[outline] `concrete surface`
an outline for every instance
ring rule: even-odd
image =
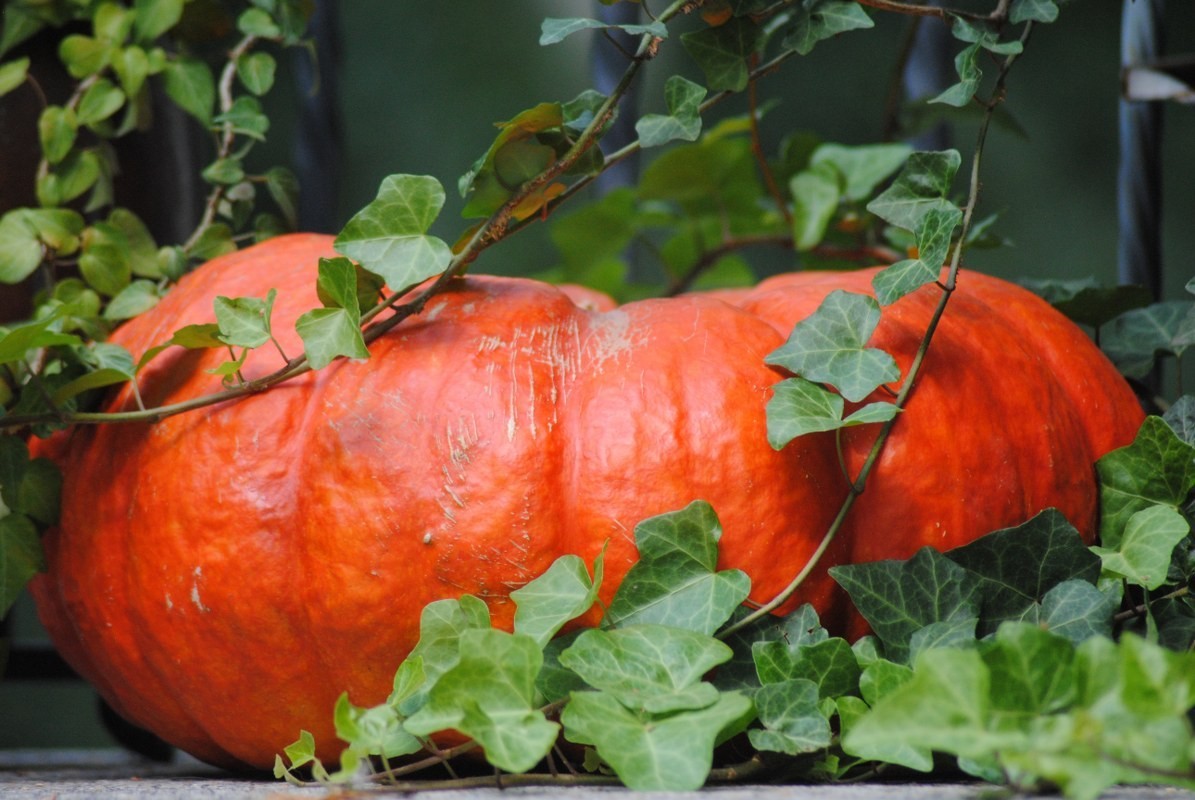
[[[616,787],[527,787],[458,789],[394,792],[381,787],[332,788],[320,786],[295,786],[274,780],[236,777],[183,757],[170,764],[154,764],[132,759],[122,752],[101,750],[36,751],[30,750],[0,750],[0,800],[275,800],[338,798],[378,795],[400,796],[417,800],[540,800],[552,797],[573,800],[687,800],[695,795],[681,792],[653,792],[635,793]],[[720,800],[987,800],[1011,797],[996,787],[978,784],[946,783],[879,783],[829,786],[748,786],[717,787],[703,790],[700,795]],[[1195,793],[1165,788],[1137,787],[1112,790],[1103,800],[1195,800]]]

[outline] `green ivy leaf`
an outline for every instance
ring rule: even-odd
[[[819,709],[819,693],[817,685],[806,679],[794,679],[763,686],[753,697],[760,720],[765,728],[748,730],[749,741],[756,749],[796,755],[815,751],[829,746],[832,738],[829,722]]]
[[[24,83],[27,78],[30,61],[28,57],[23,57],[0,65],[0,98]]]
[[[260,103],[256,98],[248,96],[241,96],[236,98],[228,111],[217,116],[212,120],[214,124],[223,125],[229,125],[234,133],[259,141],[264,141],[269,127],[269,118],[264,114]],[[238,159],[231,157],[223,160],[235,163]]]
[[[334,242],[336,251],[356,260],[367,269],[383,277],[393,290],[400,291],[444,271],[451,261],[451,253],[446,243],[425,233],[440,212],[445,200],[444,190],[438,181],[428,176],[392,175],[384,179],[375,200],[351,218]]]
[[[710,684],[701,680],[704,674],[732,658],[731,648],[708,635],[689,630],[652,624],[641,624],[610,630],[593,629],[582,632],[570,647],[560,654],[560,664],[577,674],[590,686],[615,698],[628,709],[660,714],[707,707],[718,700],[718,691]]]
[[[217,296],[214,301],[214,311],[220,331],[219,340],[227,345],[254,348],[264,344],[272,338],[270,318],[277,291],[271,288],[264,299],[251,297],[231,298],[223,296]]]
[[[76,336],[49,329],[58,321],[54,315],[43,319],[10,328],[0,336],[0,364],[10,364],[23,360],[30,350],[63,345],[81,345],[83,341]]]
[[[807,380],[834,385],[847,401],[860,402],[882,384],[900,379],[900,371],[891,355],[880,349],[865,347],[880,320],[880,308],[875,299],[865,295],[836,290],[829,294],[815,312],[797,324],[784,345],[767,356],[767,363],[785,368]]]
[[[1098,329],[1127,310],[1148,306],[1153,298],[1144,286],[1134,285],[1102,286],[1093,278],[1076,280],[1033,279],[1020,279],[1019,283],[1042,297],[1058,310],[1072,320]]]
[[[979,65],[979,58],[982,48],[980,44],[976,43],[964,48],[956,57],[954,62],[959,81],[929,100],[932,103],[942,103],[956,107],[962,107],[968,105],[978,90],[982,79],[982,72]]]
[[[348,743],[348,747],[360,756],[377,755],[389,759],[417,752],[423,749],[423,742],[404,729],[401,715],[388,703],[370,707],[359,707],[350,702],[347,691],[338,698],[333,715],[337,736]]]
[[[245,175],[239,159],[232,157],[220,158],[208,165],[201,173],[203,179],[209,183],[231,185],[238,183],[244,179]]]
[[[126,97],[131,98],[137,97],[150,73],[150,65],[148,56],[143,49],[133,44],[120,50],[118,54],[113,58],[112,67],[116,74]]]
[[[515,603],[514,631],[531,637],[543,648],[567,622],[589,611],[596,600],[603,573],[603,556],[599,555],[594,566],[594,576],[592,580],[583,560],[573,555],[566,555],[559,558],[541,575],[509,595]]]
[[[357,279],[354,264],[346,258],[320,259],[317,290],[326,307],[306,312],[297,319],[295,327],[304,343],[305,353],[313,369],[321,369],[337,357],[368,358],[369,354],[360,326],[361,316],[357,290]]]
[[[460,598],[434,601],[423,608],[420,619],[420,640],[408,656],[408,662],[418,658],[423,664],[426,688],[432,686],[442,674],[458,662],[461,649],[460,639],[465,632],[471,630],[486,630],[490,628],[490,617],[488,607],[479,599],[470,595],[465,595]],[[426,697],[426,692],[420,690],[400,703],[400,710],[405,714],[410,714],[422,704]]]
[[[949,254],[954,232],[962,220],[962,212],[955,207],[930,209],[918,221],[916,229],[918,256],[889,266],[874,277],[873,285],[878,301],[883,305],[888,305],[926,284],[936,281]]]
[[[100,79],[92,84],[83,95],[76,110],[77,121],[79,125],[92,126],[109,118],[124,105],[126,97],[123,91],[107,79]]]
[[[908,159],[913,149],[906,144],[885,144],[852,146],[830,143],[818,145],[808,160],[811,166],[826,163],[833,165],[844,180],[842,195],[848,200],[858,202],[870,196],[878,185],[898,170]]]
[[[601,30],[618,29],[632,36],[647,35],[664,40],[669,35],[666,27],[661,21],[653,21],[648,24],[610,24],[598,20],[583,18],[548,18],[543,19],[539,44],[543,46],[559,43],[572,34],[587,30]]]
[[[77,198],[94,186],[101,177],[102,169],[99,159],[93,150],[76,150],[69,153],[57,166],[53,171],[39,179],[36,187],[39,202],[45,206],[50,207],[61,205]]]
[[[825,628],[821,626],[817,611],[807,602],[794,611],[782,617],[767,615],[723,638],[733,651],[731,660],[719,668],[714,676],[714,683],[721,690],[743,690],[752,692],[761,686],[758,675],[753,651],[756,644],[782,640],[792,647],[824,641],[829,635]],[[740,607],[732,618],[733,623],[750,612],[744,607]]]
[[[110,43],[80,34],[71,34],[62,39],[59,45],[59,56],[72,78],[83,79],[100,72],[108,66],[114,49]]]
[[[547,720],[535,706],[535,679],[542,664],[542,650],[531,637],[491,630],[465,630],[460,637],[460,655],[458,663],[442,674],[431,690],[425,705],[404,723],[406,730],[418,736],[427,736],[443,730],[456,730],[476,740],[485,748],[487,760],[498,768],[517,773],[531,769],[548,753],[556,739],[561,726]]]
[[[793,21],[782,43],[785,49],[795,50],[799,55],[807,55],[817,43],[850,30],[872,28],[874,23],[859,4],[850,0],[805,0],[796,10]]]
[[[803,378],[790,378],[773,386],[773,396],[767,403],[768,441],[777,451],[785,446],[793,439],[809,433],[834,430],[858,425],[884,422],[893,418],[900,410],[894,404],[882,402],[871,403],[844,417],[845,402],[841,396]]]
[[[739,693],[722,693],[715,703],[704,708],[662,716],[635,714],[606,692],[575,692],[560,716],[568,741],[595,746],[598,754],[630,789],[638,791],[691,791],[702,787],[709,773],[715,744],[726,729],[738,727],[753,710],[751,701]]]
[[[253,35],[268,39],[280,38],[282,32],[269,13],[260,8],[248,8],[237,17],[237,30],[246,35]]]
[[[924,547],[907,561],[884,561],[831,567],[830,574],[848,593],[856,607],[867,620],[892,660],[906,662],[910,652],[910,640],[914,632],[931,623],[978,617],[980,587],[969,572],[932,548]]]
[[[866,206],[869,211],[889,223],[905,230],[915,231],[924,215],[934,209],[945,211],[957,207],[946,198],[961,162],[961,155],[955,150],[930,152],[919,151],[912,154],[891,185]]]
[[[680,38],[685,49],[705,73],[707,89],[712,92],[729,91],[739,92],[746,88],[749,76],[748,60],[762,41],[762,29],[748,18],[736,17],[717,27],[706,27],[696,31],[683,34]]]
[[[750,579],[740,570],[717,571],[717,543],[721,537],[721,526],[713,509],[703,501],[694,501],[684,509],[650,518],[639,523],[634,532],[640,559],[627,573],[603,619],[603,627],[621,627],[633,624],[656,623],[711,634],[719,628],[746,598],[750,589]]]
[[[151,42],[174,27],[181,19],[185,0],[135,0],[133,29],[136,40],[142,43]]]
[[[0,614],[6,614],[32,577],[47,568],[37,530],[32,521],[24,515],[11,513],[0,518]]]
[[[849,644],[843,639],[835,637],[816,642],[795,644],[782,640],[756,643],[752,649],[760,682],[765,685],[798,679],[809,681],[818,689],[820,699],[857,693],[861,671],[857,660]]]
[[[192,247],[189,254],[193,258],[199,261],[208,261],[223,255],[236,251],[237,247],[232,235],[232,231],[228,225],[223,223],[215,223],[205,228]]]
[[[1130,518],[1138,512],[1154,505],[1163,505],[1177,510],[1184,504],[1195,484],[1195,447],[1182,441],[1160,417],[1149,416],[1145,419],[1133,443],[1108,453],[1096,463],[1101,482],[1100,491],[1101,517],[1100,540],[1104,547],[1118,549]]]
[[[298,203],[299,185],[298,180],[292,171],[283,167],[276,167],[269,170],[265,173],[267,190],[284,217],[288,226],[293,230],[298,228]]]
[[[51,249],[62,255],[69,255],[77,250],[84,225],[83,217],[76,211],[65,209],[39,209],[17,208],[0,217],[0,283],[18,283],[33,273],[42,262],[44,248]]]
[[[1010,20],[1014,25],[1030,21],[1042,23],[1051,23],[1057,20],[1059,12],[1058,7],[1053,0],[1013,0],[1010,9]]]
[[[182,57],[167,62],[163,70],[164,88],[170,98],[181,108],[208,127],[212,122],[213,109],[215,102],[215,82],[211,71],[207,64],[195,58]]]
[[[1152,371],[1159,356],[1179,356],[1189,345],[1176,342],[1191,309],[1190,301],[1167,301],[1128,311],[1116,317],[1101,332],[1101,347],[1122,373],[1131,378],[1143,378]]]
[[[792,224],[794,244],[798,251],[806,252],[821,243],[831,220],[838,209],[841,197],[841,175],[837,167],[829,161],[821,161],[794,175],[788,186],[793,197]]]
[[[1175,546],[1189,534],[1190,526],[1182,514],[1173,508],[1163,505],[1153,505],[1134,513],[1129,517],[1116,548],[1094,546],[1091,551],[1101,559],[1104,573],[1150,590],[1155,590],[1167,582],[1167,576]]]
[[[274,82],[276,67],[276,62],[273,56],[264,52],[245,53],[237,59],[235,66],[238,77],[247,90],[258,97],[268,93]]]
[[[39,116],[38,125],[39,138],[43,154],[50,164],[56,164],[62,161],[71,151],[77,135],[78,123],[75,113],[72,109],[52,105],[46,107]]]
[[[1044,629],[1068,639],[1076,644],[1094,636],[1111,636],[1113,626],[1113,614],[1118,610],[1120,599],[1119,593],[1105,593],[1087,581],[1075,579],[1061,582],[1049,590],[1042,599],[1040,611],[1035,622]]]
[[[700,105],[707,93],[706,88],[677,75],[669,77],[665,84],[665,99],[669,114],[646,114],[638,120],[635,127],[641,146],[645,148],[659,146],[673,140],[696,141],[701,131]]]
[[[161,296],[155,283],[148,280],[135,280],[115,295],[103,310],[103,318],[112,321],[121,321],[133,318],[154,307],[160,300]]]
[[[993,532],[967,545],[950,550],[944,556],[969,571],[969,577],[979,588],[981,621],[979,631],[981,637],[993,632],[1005,621],[1035,618],[1047,592],[1064,581],[1080,580],[1094,586],[1100,571],[1099,561],[1088,549],[1077,530],[1056,509],[1047,509],[1020,526]]]

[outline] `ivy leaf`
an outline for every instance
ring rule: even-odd
[[[790,378],[773,386],[773,396],[767,403],[768,441],[777,450],[781,449],[793,439],[808,433],[835,430],[846,427],[889,421],[900,411],[896,405],[884,402],[871,403],[844,417],[845,402],[841,396],[803,378]]]
[[[1010,21],[1014,24],[1030,21],[1044,23],[1051,23],[1057,20],[1059,10],[1054,0],[1013,0],[1010,10]]]
[[[807,55],[816,44],[846,31],[873,27],[874,23],[859,4],[851,0],[805,0],[796,11],[792,26],[782,42],[782,47],[795,51],[801,55]]]
[[[906,747],[947,752],[980,759],[1002,748],[1023,745],[1025,736],[1016,731],[1005,732],[994,730],[989,694],[992,676],[978,651],[943,647],[924,651],[915,663],[913,677],[880,699],[868,714],[854,722],[842,741],[845,751],[883,760],[899,756]]]
[[[90,390],[124,383],[132,379],[136,372],[133,356],[123,347],[114,343],[96,342],[82,352],[83,356],[92,363],[93,369],[76,378],[65,383],[54,390],[52,398],[55,405],[61,406],[77,395]]]
[[[369,354],[360,326],[361,318],[357,295],[357,280],[354,264],[345,258],[320,259],[317,289],[326,307],[306,312],[296,320],[295,328],[303,341],[306,355],[313,369],[321,369],[340,356],[351,358],[368,358]]]
[[[27,56],[0,65],[0,98],[24,83],[27,77],[30,60]]]
[[[181,18],[185,0],[135,0],[134,9],[133,31],[137,40],[143,43],[151,42],[174,27]]]
[[[643,623],[656,623],[712,635],[746,598],[750,589],[750,578],[739,570],[717,571],[717,544],[723,532],[714,510],[705,501],[694,501],[684,509],[659,515],[640,522],[634,530],[639,559],[625,576],[602,621],[603,628],[619,627]]]
[[[535,706],[535,679],[542,664],[542,653],[534,638],[488,629],[464,631],[460,637],[460,654],[458,663],[442,674],[431,690],[425,705],[403,723],[406,730],[417,736],[428,736],[439,731],[456,730],[476,740],[485,748],[487,760],[496,767],[515,773],[525,772],[540,762],[555,742],[561,726],[547,720]]]
[[[99,73],[108,66],[114,48],[110,42],[80,34],[71,34],[62,39],[59,45],[59,56],[72,78],[83,79]]]
[[[935,209],[944,211],[957,207],[946,198],[961,162],[961,155],[955,150],[925,152],[921,151],[913,153],[890,186],[867,205],[869,211],[889,223],[905,230],[916,231],[923,216],[928,212]]]
[[[982,49],[980,44],[976,43],[963,48],[955,58],[954,62],[959,81],[929,100],[932,103],[942,103],[956,107],[963,107],[969,104],[979,88],[982,78],[982,72],[979,65],[979,56]]]
[[[733,650],[732,659],[718,669],[713,679],[716,686],[723,691],[740,689],[750,692],[759,688],[760,684],[754,657],[755,644],[782,640],[792,647],[824,641],[829,635],[825,628],[821,626],[817,612],[808,602],[783,617],[767,615],[736,631],[723,639]],[[749,611],[740,607],[732,618],[735,622]]]
[[[461,650],[461,637],[469,630],[490,630],[490,617],[488,607],[479,599],[471,595],[464,595],[460,598],[434,601],[423,608],[420,619],[420,637],[416,646],[407,657],[407,661],[421,660],[425,676],[425,688],[434,685],[441,675],[458,662]],[[419,691],[400,702],[400,711],[405,714],[413,713],[426,699],[426,691]]]
[[[1175,546],[1189,534],[1190,526],[1184,517],[1175,509],[1164,505],[1153,505],[1134,513],[1129,517],[1116,548],[1094,546],[1091,551],[1101,559],[1105,574],[1125,579],[1134,584],[1153,591],[1167,582],[1167,576]]]
[[[539,44],[543,46],[559,43],[569,36],[580,31],[618,29],[632,36],[649,35],[663,40],[669,35],[666,27],[661,21],[653,21],[648,24],[611,24],[588,18],[549,18],[543,19]]]
[[[829,294],[815,312],[797,324],[784,345],[767,356],[767,363],[784,368],[810,381],[832,384],[850,402],[860,402],[879,386],[900,379],[900,371],[891,355],[881,350],[865,347],[880,320],[880,309],[875,299],[865,295],[836,290]]]
[[[1020,526],[993,532],[967,545],[950,550],[944,556],[968,571],[979,590],[980,635],[985,636],[995,631],[1003,621],[1036,618],[1037,608],[1051,589],[1066,580],[1082,580],[1094,586],[1100,571],[1099,561],[1088,549],[1077,530],[1056,509],[1047,509]]]
[[[1168,301],[1130,310],[1116,317],[1101,332],[1101,347],[1122,373],[1131,378],[1144,378],[1153,369],[1158,356],[1181,355],[1187,345],[1175,341],[1192,306],[1189,301]]]
[[[894,661],[906,661],[910,651],[910,640],[914,632],[931,623],[978,617],[980,588],[971,573],[932,548],[924,547],[907,561],[886,561],[831,567],[830,574],[849,594],[855,605],[884,645],[885,651]]]
[[[131,282],[132,272],[128,241],[120,229],[106,222],[99,222],[84,231],[82,239],[82,252],[79,259],[79,271],[88,284],[102,294],[114,296]]]
[[[1104,547],[1118,549],[1130,517],[1154,504],[1179,509],[1195,486],[1195,447],[1182,441],[1160,417],[1149,416],[1144,421],[1133,443],[1108,453],[1096,463],[1101,482],[1100,489],[1101,522],[1100,539]]]
[[[850,645],[843,639],[835,637],[812,643],[793,644],[783,640],[756,643],[752,649],[760,682],[765,685],[798,679],[810,681],[818,690],[821,698],[834,697],[857,692],[861,670]]]
[[[883,305],[888,305],[926,284],[937,280],[949,253],[955,228],[960,224],[962,217],[961,210],[951,207],[930,209],[918,221],[916,231],[918,254],[916,258],[904,260],[886,268],[875,276],[873,284],[877,300]]]
[[[110,117],[124,105],[126,97],[123,91],[106,79],[100,79],[92,84],[86,91],[81,98],[76,111],[76,116],[78,124],[90,127]]]
[[[41,113],[38,120],[39,139],[45,159],[51,164],[58,164],[70,153],[75,141],[79,125],[74,109],[51,105],[46,107]]]
[[[237,30],[244,34],[257,36],[267,39],[273,39],[281,37],[282,31],[269,13],[260,8],[248,8],[237,17]]]
[[[602,579],[604,558],[600,554],[594,564],[594,576],[592,580],[583,560],[573,555],[566,555],[559,558],[541,575],[509,595],[516,604],[514,631],[531,637],[543,648],[568,621],[588,611],[595,603]]]
[[[1074,579],[1061,582],[1049,590],[1043,598],[1040,611],[1036,619],[1037,624],[1046,630],[1064,637],[1077,644],[1094,636],[1110,636],[1112,632],[1112,618],[1119,605],[1119,594],[1105,593],[1087,581]]]
[[[1077,280],[1039,280],[1021,279],[1019,283],[1042,297],[1063,314],[1076,322],[1098,329],[1127,310],[1149,306],[1152,297],[1147,288],[1137,285],[1101,286],[1092,278]]]
[[[819,693],[817,685],[806,679],[794,679],[763,686],[753,697],[759,717],[765,728],[748,730],[749,741],[756,749],[796,755],[815,751],[829,746],[832,738],[829,722],[819,708]]]
[[[447,243],[426,233],[445,203],[445,192],[437,180],[429,176],[391,175],[383,180],[376,199],[351,218],[334,242],[334,248],[340,253],[359,262],[367,269],[383,277],[393,290],[400,291],[444,271],[452,258]]]
[[[61,255],[69,255],[78,250],[84,225],[83,217],[71,209],[43,209],[17,208],[0,217],[0,282],[17,283],[33,272],[42,261],[44,249],[55,251]]]
[[[83,341],[76,336],[49,329],[58,319],[52,316],[37,321],[13,327],[0,335],[0,364],[10,364],[23,360],[30,350],[61,345],[81,345]]]
[[[181,108],[206,126],[212,123],[213,108],[215,103],[215,80],[209,67],[204,62],[194,58],[183,57],[167,62],[163,70],[164,87],[169,97]]]
[[[640,141],[640,146],[645,148],[659,146],[673,140],[696,141],[701,131],[700,105],[707,93],[706,88],[677,75],[673,75],[665,82],[665,99],[669,113],[665,115],[657,114],[646,114],[637,121],[635,128]]]
[[[638,791],[692,791],[701,787],[709,775],[714,747],[724,730],[738,727],[753,710],[752,702],[739,693],[722,693],[714,704],[701,709],[680,712],[662,717],[638,714],[626,708],[607,692],[575,692],[560,716],[567,739],[575,743],[592,745],[628,788]]]
[[[719,27],[706,27],[696,31],[683,34],[681,38],[684,48],[697,63],[705,75],[708,90],[713,92],[728,91],[738,92],[746,88],[749,76],[748,60],[760,44],[762,36],[761,28],[746,17],[735,17]]]
[[[232,235],[232,231],[228,225],[223,223],[217,223],[207,227],[200,235],[189,252],[190,256],[199,261],[207,261],[226,254],[236,251],[237,247]]]
[[[503,206],[522,183],[539,173],[533,169],[539,163],[541,171],[571,145],[571,140],[564,134],[565,110],[561,103],[541,103],[521,112],[511,119],[498,124],[499,133],[488,149],[459,180],[458,186],[461,196],[468,199],[461,215],[467,218],[489,216]],[[502,158],[507,162],[507,174],[504,179],[497,173],[496,164],[500,155],[509,150]],[[578,98],[576,111],[589,107],[586,99]],[[564,187],[560,184],[550,184],[542,189],[546,193],[552,185]],[[530,163],[528,157],[538,158],[538,162]],[[538,208],[531,208],[529,213],[533,213]]]
[[[230,126],[234,133],[259,141],[265,141],[266,134],[269,129],[269,118],[263,113],[260,101],[250,96],[239,96],[227,111],[213,118],[213,124]],[[205,174],[205,179],[211,182],[236,183],[244,176],[240,175],[230,179],[226,177],[220,180]],[[239,165],[240,160],[236,155],[219,160],[227,163]]]
[[[10,513],[0,518],[0,614],[6,613],[20,595],[28,582],[34,575],[46,569],[43,551],[36,527],[30,519],[22,514]]]
[[[261,52],[243,54],[237,60],[235,66],[238,77],[247,90],[258,96],[268,93],[274,82],[276,67],[276,61],[269,53]]]
[[[350,702],[347,691],[338,698],[333,715],[337,736],[347,743],[349,748],[360,756],[377,755],[386,758],[392,758],[417,752],[424,748],[420,740],[404,729],[401,715],[388,703],[370,707],[359,707]]]
[[[814,164],[793,176],[789,183],[789,188],[793,198],[792,223],[794,246],[801,252],[810,250],[823,240],[829,223],[838,209],[841,196],[841,176],[836,166],[827,160]]]
[[[232,298],[217,296],[214,302],[214,311],[220,331],[220,340],[227,345],[255,348],[270,340],[271,336],[270,317],[277,292],[271,288],[264,299],[250,297]]]
[[[1179,437],[1182,441],[1188,444],[1195,444],[1195,396],[1183,395],[1170,406],[1163,415],[1163,419]]]
[[[717,701],[718,692],[712,685],[701,680],[705,673],[730,659],[733,654],[730,647],[707,635],[690,630],[651,624],[642,624],[610,630],[593,629],[582,632],[571,646],[560,654],[560,664],[578,674],[589,686],[615,697],[625,708],[661,714],[706,707]]]
[[[269,169],[265,174],[267,190],[284,217],[289,228],[293,230],[298,228],[298,202],[299,186],[298,179],[292,171],[283,167],[277,167]]]
[[[904,165],[912,152],[912,148],[904,144],[887,144],[852,146],[830,143],[818,145],[810,157],[810,166],[825,163],[833,165],[844,181],[842,195],[850,201],[860,201],[871,195],[877,186]]]

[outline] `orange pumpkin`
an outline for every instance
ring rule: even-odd
[[[369,362],[342,361],[264,393],[147,424],[80,427],[54,446],[66,477],[61,524],[45,538],[50,570],[31,586],[43,620],[64,657],[121,713],[209,763],[266,767],[302,727],[315,733],[325,759],[338,753],[330,711],[344,689],[357,704],[377,704],[389,691],[394,668],[417,640],[420,609],[431,600],[471,593],[487,601],[497,624],[509,627],[514,610],[508,595],[567,552],[592,560],[606,543],[606,601],[635,557],[632,532],[637,522],[700,498],[712,503],[723,523],[721,563],[750,573],[756,602],[770,599],[807,562],[847,492],[832,435],[807,436],[778,452],[766,443],[765,405],[780,374],[763,361],[834,285],[867,291],[869,276],[862,274],[779,278],[727,301],[700,296],[644,301],[606,310],[590,295],[581,309],[557,288],[527,280],[487,277],[462,279],[373,345]],[[922,544],[951,547],[1055,505],[1090,536],[1095,528],[1095,458],[1132,438],[1142,414],[1127,387],[1085,336],[1036,298],[1008,284],[967,273],[938,333],[923,378],[850,522],[823,564],[788,606],[812,601],[830,625],[845,623],[848,607],[823,567],[848,560],[907,557]],[[294,234],[215,260],[183,280],[157,308],[122,327],[113,338],[138,355],[185,324],[211,322],[214,296],[260,296],[277,287],[273,329],[287,352],[301,351],[293,320],[313,305],[316,259],[332,255],[330,237]],[[138,380],[146,405],[166,404],[219,390],[221,380],[208,372],[225,353],[169,349]],[[936,292],[931,286],[887,309],[874,341],[907,366]],[[846,459],[853,470],[877,430],[871,425],[846,433]],[[250,379],[279,367],[279,355],[267,346],[251,353],[242,373]],[[135,407],[127,388],[105,404],[111,410]]]

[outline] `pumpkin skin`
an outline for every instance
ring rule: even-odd
[[[514,610],[508,595],[568,552],[591,561],[606,545],[606,602],[635,558],[632,530],[640,520],[704,498],[714,506],[723,525],[720,566],[748,571],[756,602],[770,599],[806,562],[847,494],[833,437],[804,436],[777,453],[766,442],[765,404],[781,375],[762,361],[834,285],[866,291],[868,275],[807,275],[773,280],[723,299],[698,296],[637,302],[618,308],[576,290],[584,309],[556,288],[528,280],[472,277],[456,282],[424,309],[373,344],[369,362],[340,362],[261,394],[146,424],[80,427],[47,446],[64,470],[62,519],[45,538],[49,569],[30,586],[43,621],[61,653],[119,712],[201,759],[224,766],[267,767],[301,728],[313,731],[325,760],[339,753],[330,712],[341,690],[360,706],[381,702],[389,692],[394,669],[417,640],[420,611],[429,601],[471,593],[487,601],[496,624],[509,628]],[[1082,333],[1023,290],[968,274],[940,328],[921,382],[864,494],[818,570],[786,608],[811,601],[831,627],[856,624],[824,567],[853,560],[906,557],[926,542],[946,550],[1055,505],[1090,537],[1095,529],[1094,458],[1131,440],[1143,415],[1127,387]],[[277,287],[272,328],[288,354],[301,351],[293,320],[313,306],[316,259],[333,255],[330,237],[298,233],[217,259],[186,278],[154,309],[123,326],[112,338],[138,355],[185,324],[211,322],[214,296],[260,296]],[[220,389],[210,370],[225,354],[174,349],[154,360],[138,380],[147,406],[171,403]],[[888,308],[872,344],[890,349],[906,369],[934,296],[929,288]],[[848,432],[845,458],[855,470],[876,432],[871,425]],[[280,366],[269,346],[251,353],[242,372],[251,379]],[[106,404],[111,410],[135,407],[127,388]]]

